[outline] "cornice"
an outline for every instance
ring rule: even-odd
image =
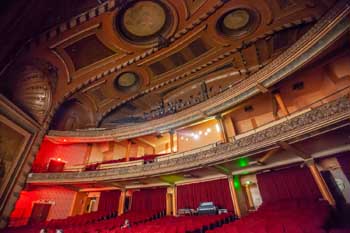
[[[278,82],[304,65],[323,51],[334,42],[337,38],[348,30],[350,26],[349,19],[346,17],[350,11],[350,7],[347,1],[341,1],[325,15],[303,36],[293,45],[279,56],[263,68],[246,79],[220,94],[204,102],[182,111],[162,118],[143,123],[126,126],[121,126],[117,128],[108,130],[92,130],[70,131],[49,131],[49,137],[68,137],[73,143],[74,140],[81,141],[94,139],[97,140],[121,140],[145,135],[157,132],[162,132],[188,124],[219,113],[259,93],[260,91],[256,84],[261,85],[265,87],[269,87]]]
[[[220,144],[209,149],[188,155],[176,156],[168,155],[168,159],[162,158],[162,160],[149,164],[134,165],[116,168],[97,171],[61,173],[46,173],[30,174],[27,181],[29,183],[65,183],[88,182],[93,182],[105,180],[124,180],[156,176],[171,173],[195,169],[199,167],[222,163],[243,156],[248,156],[276,146],[279,141],[294,142],[317,135],[332,128],[340,127],[342,123],[350,118],[350,100],[347,92],[347,95],[312,109],[278,124],[257,132],[235,140],[231,143]]]

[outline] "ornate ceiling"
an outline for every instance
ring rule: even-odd
[[[300,38],[326,11],[332,7],[335,1],[323,0],[319,1],[311,0],[265,0],[261,1],[245,0],[197,0],[193,1],[163,0],[119,1],[109,0],[49,29],[31,40],[9,66],[2,76],[2,91],[38,121],[51,125],[51,129],[62,130],[96,127],[113,127],[131,122],[140,122],[169,115],[210,99],[235,84],[240,82],[263,68]],[[52,124],[47,120],[53,118]]]

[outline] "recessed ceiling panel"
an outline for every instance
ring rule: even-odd
[[[71,59],[73,63],[76,71],[83,68],[115,54],[115,52],[107,47],[98,39],[96,35],[91,35],[84,38],[64,48],[64,49]]]

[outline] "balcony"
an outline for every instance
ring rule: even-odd
[[[350,117],[350,106],[349,89],[347,88],[335,94],[320,100],[288,116],[237,136],[231,138],[229,143],[217,143],[193,150],[181,153],[176,153],[155,158],[153,163],[145,163],[141,160],[112,164],[95,171],[83,171],[78,168],[76,170],[72,169],[68,172],[56,173],[33,173],[29,174],[27,183],[67,183],[90,182],[112,180],[118,180],[137,179],[193,169],[204,166],[208,166],[229,161],[242,156],[247,156],[276,147],[276,143],[280,141],[287,141],[291,143],[305,139],[334,128],[341,127],[346,124],[349,124],[348,120]]]

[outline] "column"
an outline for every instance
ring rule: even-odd
[[[169,132],[170,136],[170,152],[173,153],[175,152],[174,145],[174,136],[175,132],[172,128]]]
[[[274,97],[275,98],[279,108],[282,110],[284,116],[290,115],[289,114],[289,112],[281,96],[279,91],[276,91],[273,93]]]
[[[221,133],[223,141],[224,141],[224,143],[228,142],[228,138],[227,131],[225,126],[221,115],[218,115],[215,117],[220,128]]]
[[[330,205],[335,206],[335,201],[325,182],[318,169],[314,161],[312,160],[310,160],[306,162],[306,163],[321,193],[323,198],[328,201]]]
[[[248,204],[248,208],[250,209],[254,209],[254,204],[252,196],[250,189],[250,184],[246,184],[244,185],[247,198]]]
[[[132,145],[131,140],[128,140],[127,145],[125,159],[127,161],[131,160],[130,159],[131,143]]]
[[[87,144],[87,149],[84,156],[84,160],[86,164],[89,163],[91,153],[92,149],[92,144],[90,143]]]
[[[122,215],[124,213],[125,199],[126,195],[126,191],[124,188],[122,191],[121,189],[120,200],[119,198],[118,212],[118,216]]]
[[[180,137],[178,132],[176,132],[176,152],[178,152],[180,147],[179,148]]]
[[[224,115],[226,116],[222,116],[225,128],[226,128],[228,138],[232,138],[232,137],[236,136],[236,131],[234,123],[231,118],[230,115]]]
[[[173,215],[174,217],[176,214],[176,195],[175,193],[176,187],[177,186],[173,185],[167,188],[166,205],[166,215],[169,216]]]
[[[238,195],[236,190],[234,186],[233,179],[233,177],[232,176],[228,176],[228,179],[229,185],[232,201],[233,202],[235,215],[240,218],[241,216],[241,212],[239,203],[238,199]]]
[[[173,207],[172,213],[173,211],[173,216],[177,216],[177,187],[175,184],[173,187],[172,205],[172,209]]]

